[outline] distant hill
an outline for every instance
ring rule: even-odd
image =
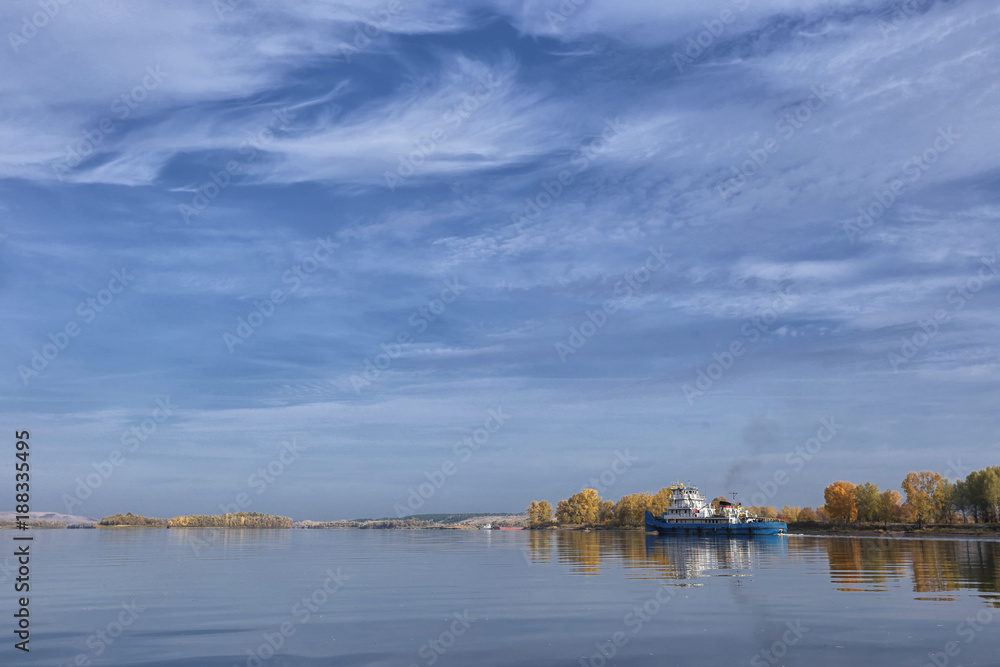
[[[94,518],[76,515],[72,515],[55,512],[29,512],[29,520],[63,522],[68,524],[91,523],[95,524],[100,520]],[[15,521],[17,514],[14,512],[0,512],[0,521]]]

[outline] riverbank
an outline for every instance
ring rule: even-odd
[[[920,527],[915,524],[864,525],[825,524],[811,522],[807,523],[788,523],[788,533],[793,534],[856,537],[945,537],[960,539],[973,538],[1000,539],[1000,525],[992,524],[973,524],[927,525]]]
[[[815,522],[788,523],[787,534],[806,535],[820,535],[846,537],[905,537],[914,538],[929,537],[963,539],[975,538],[980,539],[1000,539],[1000,525],[989,524],[929,525],[921,528],[914,524],[905,524],[873,525],[861,524],[857,525],[827,524]],[[540,527],[529,527],[528,530],[543,531],[645,531],[645,526],[588,526],[584,524],[571,524],[551,525]]]

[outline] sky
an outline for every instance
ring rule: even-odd
[[[30,431],[33,509],[98,517],[125,511],[163,517],[242,510],[319,520],[440,512],[521,511],[531,500],[557,501],[587,487],[610,499],[683,481],[754,504],[822,505],[824,487],[838,479],[896,489],[908,471],[933,470],[953,479],[997,462],[1000,203],[1000,9],[993,0],[878,2],[708,0],[697,2],[563,0],[176,2],[163,6],[96,0],[70,3],[0,3],[0,271],[3,420],[9,435],[0,475],[13,480],[14,431]]]

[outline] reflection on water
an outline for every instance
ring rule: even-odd
[[[1000,608],[1000,542],[867,539],[798,536],[712,537],[660,537],[639,532],[314,530],[252,531],[199,529],[123,530],[37,532],[32,553],[39,577],[32,590],[32,625],[41,641],[32,644],[31,665],[40,667],[76,664],[182,667],[317,667],[329,665],[452,665],[557,667],[571,665],[649,667],[692,665],[940,665],[945,647],[961,645],[957,664],[996,665],[1000,647],[995,606]],[[123,606],[134,603],[144,611],[125,632],[117,620]],[[27,664],[8,642],[0,646],[0,665]],[[457,613],[476,619],[468,634],[450,635]],[[331,576],[343,577],[344,585],[319,602]],[[95,643],[98,632],[108,632],[115,642]],[[307,602],[315,607],[306,620],[299,612]],[[428,649],[439,640],[447,655]],[[288,623],[295,634],[275,634]]]
[[[762,567],[765,559],[776,556],[786,551],[786,541],[780,536],[731,537],[711,536],[700,537],[692,536],[672,536],[668,538],[651,535],[645,537],[647,561],[639,568],[645,568],[654,565],[657,573],[667,578],[678,579],[692,579],[704,576],[750,577],[755,567]]]
[[[1000,543],[985,541],[851,538],[816,539],[826,549],[832,581],[839,591],[886,591],[892,586],[911,582],[913,592],[923,594],[916,599],[937,600],[953,600],[954,596],[933,594],[967,590],[979,591],[989,604],[1000,607]]]
[[[716,576],[750,576],[755,564],[766,558],[772,558],[786,551],[785,541],[779,536],[764,536],[727,538],[718,536],[672,536],[667,538],[635,532],[530,531],[528,542],[528,551],[531,562],[537,564],[559,563],[569,566],[569,573],[583,575],[599,575],[612,561],[621,563],[628,578],[687,580],[709,575]]]
[[[230,560],[242,558],[249,552],[256,553],[262,551],[287,548],[291,538],[291,531],[276,529],[245,530],[229,528],[172,528],[167,531],[168,543],[185,557]]]
[[[990,605],[1000,607],[1000,543],[994,541],[788,536],[721,537],[711,536],[659,536],[637,532],[529,531],[526,555],[532,564],[564,564],[572,575],[598,575],[613,566],[623,567],[628,578],[685,581],[711,576],[748,577],[758,570],[782,568],[789,562],[819,563],[825,559],[833,588],[845,592],[886,592],[892,589],[911,589],[919,600],[949,601],[955,599],[952,593],[963,590],[975,591]]]

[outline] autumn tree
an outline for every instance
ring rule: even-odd
[[[597,512],[597,522],[602,525],[613,523],[615,518],[614,509],[614,502],[607,500],[602,500],[599,504]]]
[[[151,527],[166,528],[168,525],[168,520],[161,518],[147,517],[140,515],[134,515],[130,512],[124,515],[120,514],[113,515],[102,518],[98,524],[99,527],[120,526],[145,527]]]
[[[814,522],[818,520],[816,513],[812,507],[804,507],[798,512],[797,521],[800,522]]]
[[[928,471],[923,471],[919,473],[912,472],[908,473],[901,486],[906,495],[905,505],[912,518],[916,520],[919,526],[923,525],[934,509],[943,479],[939,474]]]
[[[536,516],[539,523],[543,525],[551,522],[552,520],[553,510],[551,505],[547,500],[539,501]]]
[[[777,509],[773,506],[763,506],[749,505],[742,508],[749,514],[755,515],[760,518],[774,518],[778,513]]]
[[[891,521],[896,520],[899,516],[900,509],[901,494],[894,490],[888,490],[883,492],[879,495],[878,510],[878,517],[886,526]]]
[[[794,523],[798,521],[801,510],[797,507],[786,505],[778,512],[778,519],[789,523]]]
[[[825,508],[826,512],[832,520],[837,520],[845,522],[852,522],[856,520],[858,512],[855,500],[855,485],[846,481],[837,481],[830,485],[824,490]]]
[[[527,511],[529,526],[538,527],[548,524],[551,520],[552,509],[548,501],[542,501],[540,502],[534,501],[528,506]]]
[[[648,509],[654,516],[659,517],[670,507],[672,493],[669,488],[663,487],[651,498]]]
[[[556,518],[560,523],[583,524],[591,524],[596,523],[601,500],[597,491],[593,489],[585,489],[566,500],[562,500],[557,503]]]
[[[179,528],[183,527],[194,528],[212,527],[231,528],[248,528],[261,529],[292,528],[292,519],[288,517],[275,516],[267,514],[252,512],[240,512],[217,515],[193,515],[176,517],[169,520],[168,524],[170,528]]]
[[[854,488],[855,503],[857,508],[857,516],[859,521],[877,521],[879,516],[878,508],[881,491],[877,484],[866,482]]]
[[[650,504],[653,496],[649,493],[639,493],[623,496],[615,505],[614,513],[617,524],[624,527],[629,526],[643,526],[645,522],[645,513]]]

